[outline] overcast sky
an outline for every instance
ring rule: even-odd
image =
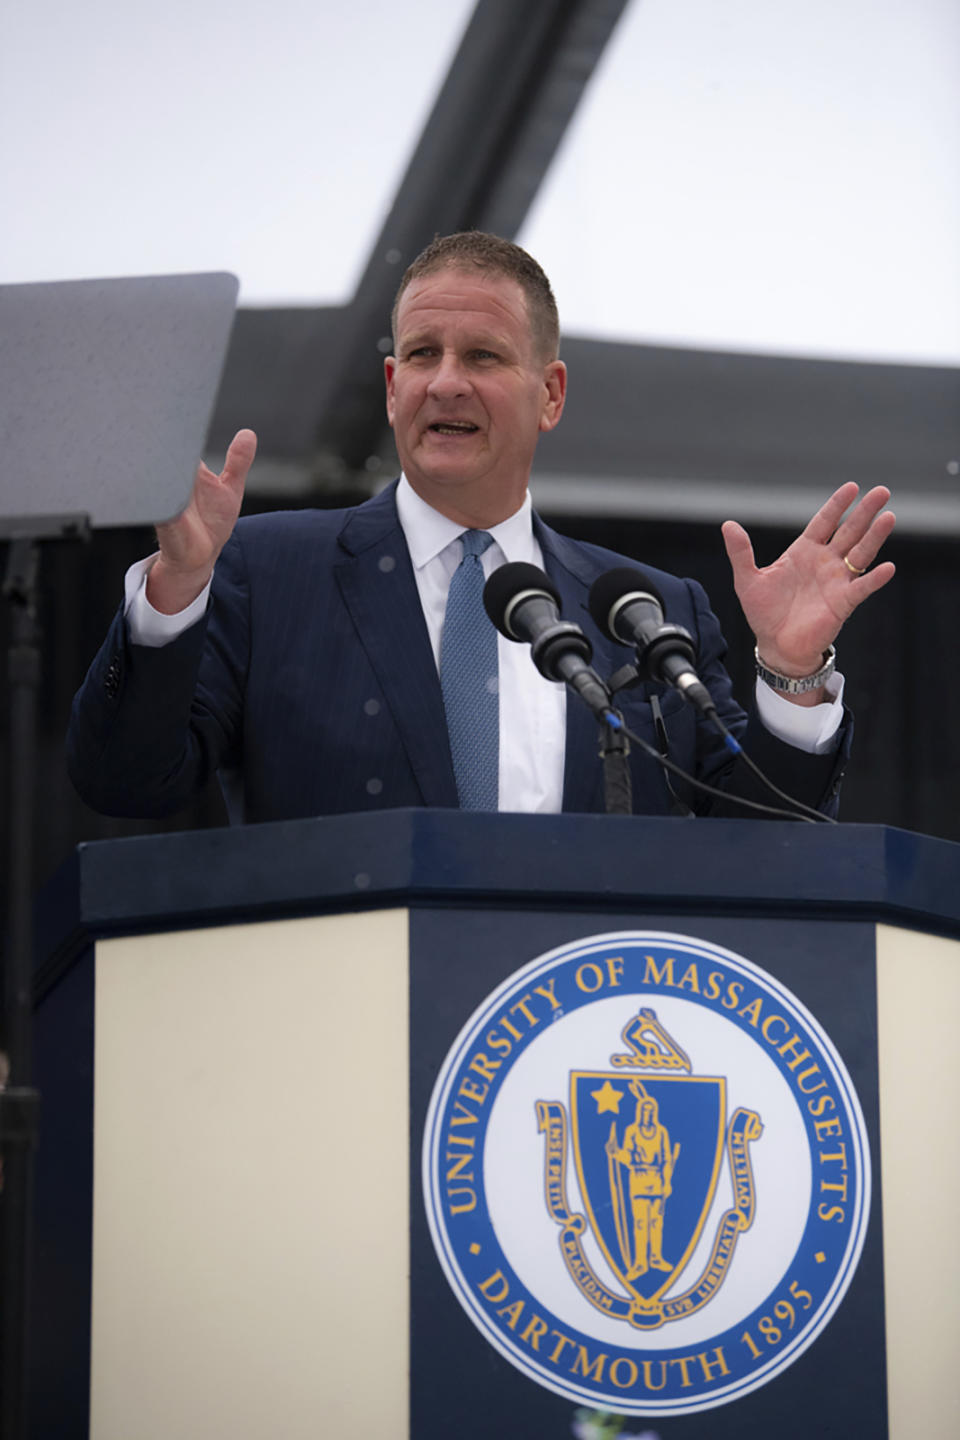
[[[960,364],[960,5],[948,0],[632,0],[518,239],[541,259],[555,283],[566,332],[657,343]],[[239,8],[224,0],[171,0],[162,7],[137,0],[11,0],[0,25],[0,282],[227,268],[241,276],[243,304],[339,304],[349,297],[472,8],[471,0],[357,0],[345,8],[295,0]]]

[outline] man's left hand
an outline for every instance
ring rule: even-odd
[[[774,563],[761,569],[756,566],[750,537],[736,521],[725,521],[722,532],[740,604],[756,638],[758,653],[769,667],[791,677],[803,677],[815,673],[842,626],[861,602],[887,584],[896,571],[892,562],[873,563],[895,524],[894,514],[883,509],[891,495],[885,487],[872,488],[845,516],[859,490],[851,481],[834,492],[795,541]],[[816,704],[820,691],[796,699]]]

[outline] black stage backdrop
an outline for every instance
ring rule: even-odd
[[[960,693],[954,628],[960,615],[960,574],[956,569],[957,543],[946,538],[893,538],[887,549],[899,568],[895,581],[852,618],[839,639],[838,660],[847,680],[847,698],[856,715],[854,754],[843,789],[841,816],[844,821],[887,824],[960,841],[960,772],[955,739]],[[225,812],[214,784],[191,808],[159,822],[118,821],[96,815],[77,798],[64,772],[63,741],[72,696],[102,638],[120,597],[125,566],[153,549],[151,533],[143,529],[100,531],[87,544],[55,541],[44,545],[40,583],[44,648],[37,786],[37,828],[34,873],[39,888],[79,841],[225,823]],[[718,526],[562,515],[553,521],[557,529],[679,574],[695,576],[706,587],[730,645],[729,665],[740,701],[750,698],[752,680],[752,646],[735,597]],[[0,782],[0,815],[7,816],[9,725],[9,685],[5,658],[0,686],[0,738],[4,760]],[[758,563],[769,563],[790,541],[793,531],[752,528]],[[6,884],[9,871],[9,841],[4,828],[0,893],[6,934]],[[0,620],[0,640],[7,655],[9,616],[5,607]]]

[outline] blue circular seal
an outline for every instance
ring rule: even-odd
[[[640,1416],[692,1413],[740,1398],[780,1373],[818,1338],[846,1292],[863,1248],[870,1202],[870,1159],[864,1120],[850,1077],[829,1038],[797,998],[760,967],[722,947],[686,936],[657,932],[626,932],[589,937],[537,958],[504,982],[466,1023],[444,1062],[429,1106],[423,1152],[423,1183],[429,1226],[446,1277],[472,1321],[496,1349],[534,1381],[578,1403]]]

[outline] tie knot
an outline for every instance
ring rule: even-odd
[[[461,534],[464,558],[468,555],[480,557],[493,542],[493,538],[488,532],[474,529],[468,529]]]

